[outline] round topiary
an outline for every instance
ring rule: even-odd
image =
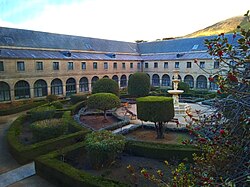
[[[148,95],[150,90],[150,80],[149,76],[145,73],[141,72],[137,72],[137,73],[132,74],[129,79],[128,84],[128,91],[129,95],[133,96],[134,97],[140,97]]]
[[[120,99],[115,95],[111,93],[97,93],[90,96],[87,101],[87,107],[91,109],[98,109],[103,111],[104,113],[104,118],[106,121],[106,111],[110,109],[116,108],[116,107],[120,106]]]
[[[55,138],[66,133],[68,129],[66,123],[64,123],[62,119],[58,119],[52,118],[54,119],[49,119],[38,121],[35,122],[30,125],[30,128],[33,134],[34,139],[38,141],[41,141],[53,138]]]
[[[118,96],[119,96],[119,86],[117,82],[111,79],[107,78],[103,78],[98,80],[97,80],[93,86],[92,92],[93,94],[98,93],[112,93]]]
[[[165,122],[169,122],[174,116],[174,108],[173,99],[169,97],[157,96],[147,96],[149,97],[144,97],[136,99],[137,105],[137,115],[138,119],[145,121],[150,121],[155,123],[155,125],[157,133],[157,138],[164,138],[163,133],[163,125]]]
[[[119,154],[123,152],[125,145],[125,138],[121,135],[116,135],[109,131],[100,131],[96,132],[93,132],[86,135],[85,142],[85,147],[87,151],[88,157],[93,168],[98,169],[101,167],[103,167],[107,166],[114,161]]]

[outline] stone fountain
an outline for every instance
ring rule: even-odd
[[[176,69],[174,70],[173,71],[174,75],[173,84],[174,89],[172,90],[168,90],[168,93],[172,95],[174,104],[175,111],[175,115],[187,115],[185,114],[191,110],[191,108],[188,104],[184,103],[179,103],[179,95],[183,93],[185,91],[181,90],[178,90],[178,85],[180,81],[178,78],[179,72],[180,71]]]

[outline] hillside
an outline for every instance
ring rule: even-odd
[[[236,17],[233,17],[217,23],[208,27],[205,28],[192,33],[185,36],[183,37],[192,37],[205,36],[216,35],[222,33],[231,33],[235,31],[238,25],[239,25],[244,28],[250,27],[250,23],[248,22],[247,21],[246,17],[240,16]]]

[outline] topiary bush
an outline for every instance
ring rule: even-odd
[[[89,134],[86,135],[85,144],[86,149],[88,156],[88,157],[93,168],[97,169],[108,166],[116,159],[119,154],[123,152],[125,145],[125,137],[121,135],[116,135],[114,134],[110,131],[101,131],[97,132],[93,132]]]
[[[70,97],[70,102],[73,104],[75,104],[79,102],[87,100],[87,96],[88,98],[89,94],[72,94]]]
[[[117,82],[111,79],[107,78],[102,78],[95,82],[95,84],[93,86],[92,92],[93,94],[98,93],[112,93],[118,96],[119,96],[119,86]]]
[[[184,82],[180,81],[182,82],[179,82],[178,86],[178,90],[183,90],[184,92],[185,93],[189,93],[190,88],[188,84]]]
[[[163,131],[164,133],[163,127],[165,126],[163,126],[165,122],[169,122],[174,116],[174,108],[173,99],[170,97],[156,96],[149,96],[145,97],[137,98],[137,115],[138,119],[145,121],[150,121],[155,123],[155,127],[157,134],[157,138],[164,138]]]
[[[87,101],[87,107],[91,109],[98,109],[103,111],[104,113],[104,119],[107,120],[106,115],[106,111],[110,109],[116,108],[116,107],[120,106],[120,99],[115,95],[111,93],[97,93],[90,96]]]
[[[29,112],[31,116],[31,120],[34,121],[46,119],[50,119],[54,117],[56,111],[56,107],[53,105],[46,105],[44,106],[38,107],[33,109]]]
[[[139,72],[132,74],[129,79],[128,84],[128,91],[129,95],[133,96],[134,97],[142,97],[148,95],[150,90],[150,80],[149,76],[145,73]]]
[[[50,104],[50,102],[57,101],[58,100],[58,96],[54,95],[48,95],[47,97],[46,95],[46,99]]]
[[[49,119],[38,121],[35,122],[30,125],[30,128],[33,134],[34,139],[38,141],[41,141],[53,138],[55,138],[66,133],[68,131],[68,127],[66,122],[65,124],[62,119],[57,119],[53,118],[55,119]]]

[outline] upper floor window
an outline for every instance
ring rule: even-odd
[[[43,62],[39,61],[40,62],[36,62],[36,70],[43,70]]]
[[[214,61],[214,69],[218,69],[219,67],[219,61]]]
[[[175,62],[175,68],[179,68],[179,62]]]
[[[164,69],[167,69],[168,67],[168,62],[164,62]]]
[[[139,61],[137,64],[137,69],[141,69],[141,63]]]
[[[18,61],[17,64],[17,71],[25,71],[25,65],[23,61]]]
[[[126,69],[126,64],[124,63],[122,63],[122,69]]]
[[[93,69],[97,69],[98,67],[97,66],[97,62],[93,62]]]
[[[154,68],[158,68],[158,63],[156,61],[154,64]]]
[[[4,66],[3,61],[0,61],[0,71],[4,71]]]
[[[149,68],[149,66],[147,62],[145,64],[145,68]]]
[[[117,69],[117,63],[115,61],[113,64],[113,69]]]
[[[202,61],[200,63],[200,68],[205,68],[205,63],[206,62]]]
[[[104,69],[108,69],[108,63],[106,62],[104,62]]]
[[[86,62],[82,62],[81,65],[82,63],[82,70],[86,70]]]
[[[133,63],[130,63],[130,69],[133,69]]]
[[[53,62],[53,70],[59,70],[59,62]]]
[[[191,62],[187,62],[187,68],[191,68],[192,63]]]
[[[68,62],[68,70],[73,70],[74,69],[74,65],[73,62]]]

